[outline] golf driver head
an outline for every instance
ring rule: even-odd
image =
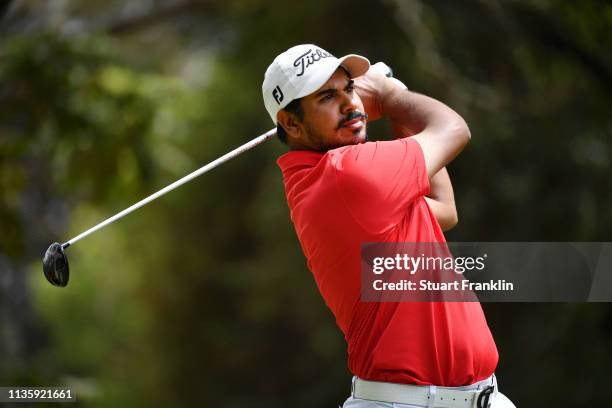
[[[43,271],[46,278],[53,286],[64,287],[67,285],[69,278],[69,267],[68,260],[64,252],[63,246],[56,242],[49,246],[43,258]]]

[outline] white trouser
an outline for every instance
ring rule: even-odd
[[[490,408],[516,408],[514,404],[504,395],[498,391],[497,382],[494,374],[491,377],[468,386],[454,387],[420,386],[424,389],[429,389],[429,393],[435,393],[437,389],[443,388],[445,389],[457,391],[470,391],[481,390],[486,387],[491,385],[495,385],[495,396],[491,400]],[[352,392],[352,394],[345,402],[341,408],[427,408],[427,405],[409,405],[398,403],[377,401],[355,398]],[[353,383],[356,381],[357,377],[353,377]],[[442,407],[439,405],[434,405],[435,408]],[[354,391],[354,386],[352,388]]]

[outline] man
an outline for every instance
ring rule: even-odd
[[[479,302],[362,302],[360,296],[360,249],[364,242],[446,242],[441,229],[453,227],[457,220],[452,189],[445,166],[457,156],[470,139],[469,129],[461,117],[441,102],[409,91],[392,79],[374,71],[365,57],[350,55],[338,59],[316,45],[306,44],[291,48],[277,57],[266,71],[262,89],[266,109],[277,126],[277,133],[291,150],[277,160],[283,174],[287,200],[293,222],[310,270],[327,305],[332,310],[348,344],[349,368],[354,375],[352,393],[343,407],[486,407],[492,402],[495,408],[514,406],[497,389],[494,373],[499,357]],[[373,120],[386,117],[405,136],[392,141],[367,142],[366,119]]]

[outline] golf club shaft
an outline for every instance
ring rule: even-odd
[[[145,205],[182,185],[203,174],[217,166],[254,147],[264,142],[270,138],[276,135],[276,128],[272,129],[224,155],[189,174],[171,184],[155,193],[149,196],[111,217],[89,229],[71,239],[62,245],[64,249],[80,240],[81,239],[102,228],[127,215],[137,209]]]

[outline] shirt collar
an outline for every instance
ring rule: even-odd
[[[310,168],[316,166],[324,155],[326,153],[308,150],[292,150],[282,155],[277,159],[277,163],[281,170],[284,176],[304,168]]]

